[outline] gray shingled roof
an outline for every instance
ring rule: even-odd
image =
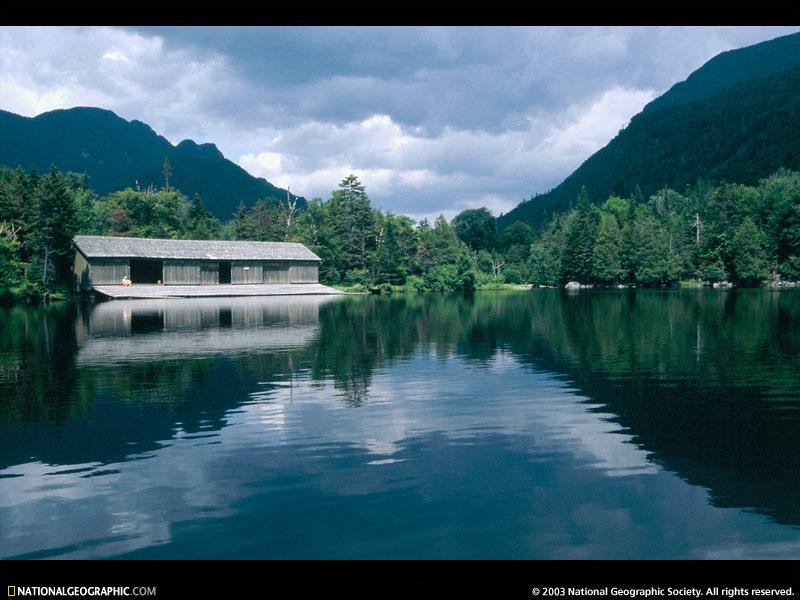
[[[219,260],[293,260],[320,261],[319,257],[302,244],[298,243],[241,241],[197,240],[178,240],[98,236],[75,236],[74,243],[87,258],[115,257],[123,258],[196,259]]]

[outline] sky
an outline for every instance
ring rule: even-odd
[[[188,138],[200,143],[214,142],[225,156],[251,173],[302,196],[327,198],[347,174],[357,174],[375,206],[418,219],[443,214],[450,219],[461,210],[485,206],[498,216],[523,200],[556,186],[594,152],[608,143],[645,105],[720,52],[800,31],[800,27],[161,27],[135,28],[2,27],[0,31],[0,108],[30,117],[59,107],[94,106],[112,110],[124,119],[143,121],[174,144]]]

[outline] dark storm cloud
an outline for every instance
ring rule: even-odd
[[[785,28],[386,28],[146,28],[140,33],[163,37],[167,49],[188,50],[200,56],[223,55],[237,77],[249,83],[242,90],[259,95],[243,97],[239,108],[244,115],[272,106],[276,121],[271,126],[280,127],[311,119],[341,124],[367,118],[374,114],[388,114],[401,125],[438,131],[444,128],[499,130],[524,127],[523,115],[556,112],[617,85],[663,92],[720,50],[745,45],[784,33]]]
[[[128,29],[100,28],[0,28],[0,107],[27,115],[69,106],[90,105],[106,107],[129,119],[141,119],[175,143],[184,138],[216,143],[227,156],[253,173],[308,196],[325,196],[350,171],[360,175],[377,206],[418,216],[443,211],[450,216],[464,207],[486,205],[496,212],[508,210],[523,198],[555,186],[593,152],[604,145],[648,102],[720,52],[786,34],[799,28],[487,28],[355,28],[333,27],[271,28],[158,28]]]

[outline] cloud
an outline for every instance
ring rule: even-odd
[[[445,129],[436,138],[411,133],[387,115],[374,115],[362,121],[343,124],[312,122],[286,130],[264,145],[264,152],[241,155],[238,163],[248,171],[311,196],[326,197],[347,174],[354,173],[367,185],[368,192],[378,206],[418,218],[443,212],[449,217],[466,208],[485,206],[496,214],[507,212],[519,202],[519,182],[525,179],[530,187],[550,186],[566,169],[573,169],[616,134],[643,105],[653,98],[653,91],[611,88],[586,106],[572,108],[554,123],[531,118],[526,129],[497,132]]]
[[[555,186],[593,152],[603,146],[649,101],[721,51],[776,37],[800,28],[740,27],[707,28],[595,27],[432,27],[136,28],[0,28],[0,107],[29,117],[51,109],[90,105],[108,108],[125,118],[142,120],[175,144],[183,138],[216,143],[225,155],[252,173],[307,197],[326,196],[349,172],[359,175],[377,206],[412,215],[450,214],[482,202],[496,212],[506,211],[525,198]]]
[[[628,124],[630,118],[639,112],[643,106],[657,96],[653,90],[643,90],[614,87],[604,92],[599,99],[587,109],[577,114],[573,113],[573,121],[561,128],[557,129],[540,143],[539,148],[558,157],[564,165],[582,161],[603,146]]]
[[[112,110],[124,118],[141,120],[175,143],[186,137],[205,137],[206,133],[217,134],[215,123],[220,116],[207,108],[239,89],[238,83],[229,79],[230,67],[223,56],[210,56],[201,60],[187,51],[166,49],[161,38],[110,28],[2,28],[0,32],[0,51],[3,55],[0,76],[0,107],[31,117],[46,110],[79,106],[98,106]]]
[[[123,62],[131,62],[127,55],[117,49],[113,49],[108,51],[103,54],[102,58],[106,60],[116,61]]]

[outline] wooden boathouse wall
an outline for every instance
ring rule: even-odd
[[[266,284],[286,284],[290,283],[290,265],[286,262],[274,261],[276,262],[264,263],[262,266],[262,282]]]
[[[318,265],[314,263],[291,265],[280,262],[231,261],[231,284],[272,283],[276,284],[297,283],[318,283]],[[75,274],[81,288],[88,289],[93,285],[112,285],[119,284],[124,276],[130,277],[130,261],[126,259],[87,259],[77,252],[75,264]],[[214,285],[219,283],[219,261],[164,260],[162,283],[169,285]]]
[[[289,267],[289,283],[314,283],[318,282],[318,263],[308,262],[307,263],[293,264]]]
[[[76,252],[76,258],[74,264],[74,273],[79,286],[83,289],[90,289],[92,285],[102,285],[119,284],[123,277],[130,276],[130,267],[128,259],[106,258],[98,258],[88,259],[80,252]]]
[[[255,261],[232,261],[231,268],[231,284],[245,284],[262,283],[262,263]]]
[[[318,283],[320,259],[301,243],[181,240],[165,240],[95,236],[77,236],[74,271],[78,285],[86,290],[96,285],[121,285],[123,277],[129,277],[134,285],[143,283],[171,285],[218,285],[224,278],[224,283],[239,284],[289,284]]]
[[[219,263],[216,261],[207,261],[181,260],[176,259],[174,260],[164,260],[163,275],[163,283],[173,285],[188,284],[197,285],[219,284]]]

